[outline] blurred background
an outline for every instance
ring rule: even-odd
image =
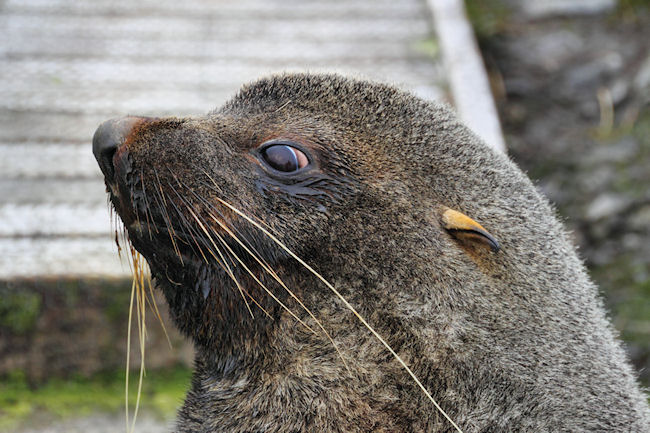
[[[145,0],[137,2],[106,0],[0,0],[0,377],[0,431],[105,432],[124,430],[124,370],[130,289],[129,266],[118,259],[103,182],[91,152],[92,135],[97,125],[107,118],[126,115],[200,115],[222,104],[245,82],[274,71],[335,71],[390,82],[425,98],[460,105],[444,45],[457,24],[443,15],[446,0],[269,1],[265,0]],[[473,27],[489,79],[491,104],[496,103],[508,153],[555,204],[601,292],[645,386],[650,385],[650,36],[650,6],[646,0],[466,0],[464,21]],[[168,325],[172,349],[152,313],[148,315],[147,372],[138,431],[164,431],[187,389],[193,349]],[[468,77],[467,89],[484,78],[478,75]],[[135,345],[132,367],[140,361]],[[459,47],[463,58],[473,56]]]

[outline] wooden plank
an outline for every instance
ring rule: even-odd
[[[128,262],[119,260],[114,240],[108,236],[99,238],[85,237],[33,237],[0,238],[0,276],[5,279],[21,277],[50,276],[121,276],[128,277],[131,273]]]
[[[31,35],[48,34],[52,37],[82,37],[89,35],[109,41],[127,35],[140,39],[182,39],[238,41],[243,39],[263,40],[272,36],[273,41],[310,41],[341,40],[353,42],[360,40],[396,38],[400,40],[408,39],[414,34],[421,34],[429,32],[427,21],[387,16],[376,18],[366,18],[362,16],[329,19],[320,17],[307,20],[281,18],[273,19],[258,19],[251,21],[250,17],[243,17],[239,19],[224,19],[202,15],[194,17],[160,16],[91,16],[81,19],[72,15],[65,16],[15,13],[0,16],[0,28],[6,34],[20,34]]]
[[[392,0],[350,0],[342,1],[320,0],[311,0],[307,2],[300,0],[252,0],[224,1],[186,0],[182,2],[171,0],[141,0],[137,2],[117,2],[113,0],[78,0],[74,2],[67,0],[5,0],[4,7],[10,11],[23,10],[34,12],[47,12],[52,14],[89,13],[105,15],[138,14],[154,12],[175,14],[191,11],[205,15],[216,13],[226,15],[238,11],[250,15],[256,12],[262,11],[276,15],[285,15],[289,13],[323,14],[334,13],[338,11],[349,13],[379,14],[383,15],[416,11],[421,11],[424,5],[418,0],[403,0],[399,2]]]
[[[35,237],[70,236],[82,236],[101,237],[110,240],[117,225],[111,223],[109,208],[104,198],[104,204],[92,203],[51,203],[25,204],[11,203],[0,206],[0,238]]]
[[[117,16],[128,15],[157,16],[169,15],[187,17],[204,17],[230,19],[241,17],[256,18],[288,17],[302,20],[316,17],[323,18],[360,16],[373,17],[400,17],[417,18],[424,8],[419,0],[404,0],[397,2],[390,0],[376,0],[371,2],[366,0],[351,0],[335,2],[328,0],[311,0],[307,2],[296,0],[273,1],[265,0],[213,1],[207,2],[203,0],[169,1],[143,0],[136,2],[117,2],[110,0],[77,1],[73,3],[67,0],[6,0],[4,6],[8,12],[19,13],[84,16],[93,15],[104,15]]]
[[[4,205],[12,203],[21,204],[38,204],[42,203],[50,205],[61,203],[101,205],[106,202],[104,181],[100,178],[49,178],[0,178],[0,203]]]
[[[34,142],[4,143],[0,142],[0,155],[4,155],[0,160],[0,182],[12,179],[38,179],[55,177],[62,179],[69,179],[90,178],[101,179],[101,171],[97,165],[89,143],[42,143]],[[4,197],[0,201],[11,201]],[[91,137],[86,135],[86,141]]]
[[[126,34],[112,39],[109,45],[102,37],[88,37],[81,39],[74,36],[62,36],[55,38],[46,33],[34,35],[5,35],[4,54],[12,59],[30,59],[36,57],[48,59],[63,58],[75,58],[100,59],[120,62],[126,60],[138,63],[149,60],[181,61],[216,62],[263,64],[267,66],[281,65],[287,62],[310,62],[327,63],[358,62],[369,59],[374,61],[379,59],[383,62],[402,60],[419,55],[412,48],[412,43],[426,37],[426,34],[413,33],[409,41],[401,41],[387,34],[379,40],[375,38],[353,42],[338,40],[327,40],[319,41],[319,50],[311,50],[314,43],[306,40],[294,41],[289,44],[278,44],[278,40],[270,41],[260,41],[253,39],[230,41],[217,39],[213,40],[198,40],[191,38],[158,39],[154,40],[132,39]]]
[[[107,0],[6,0],[0,10],[0,29],[4,43],[0,45],[0,258],[0,278],[54,275],[128,275],[117,259],[103,181],[91,152],[91,139],[96,128],[105,119],[128,114],[160,116],[171,115],[201,115],[222,104],[236,92],[241,84],[272,72],[293,71],[334,71],[391,82],[429,99],[442,98],[444,78],[439,60],[431,57],[431,33],[426,6],[421,0],[375,0],[326,1],[272,0],[211,1],[205,0],[146,0],[135,2]]]

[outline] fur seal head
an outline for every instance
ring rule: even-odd
[[[619,343],[615,340],[598,296],[550,206],[508,158],[489,149],[445,108],[388,86],[331,75],[290,74],[267,78],[243,87],[230,102],[201,118],[123,118],[102,123],[95,135],[92,148],[104,173],[109,194],[135,248],[146,257],[157,286],[164,292],[176,324],[197,346],[197,358],[192,387],[179,414],[178,431],[512,431],[648,431],[648,407]],[[417,379],[446,413],[444,417],[412,378]]]

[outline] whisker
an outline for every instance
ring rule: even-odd
[[[259,303],[249,292],[242,288],[243,291],[251,300],[269,319],[274,320],[274,319],[268,311],[262,307]]]
[[[132,421],[129,431],[133,433],[141,399],[142,388],[145,371],[145,348],[146,332],[145,315],[146,313],[144,297],[146,293],[144,287],[145,274],[142,256],[131,246],[131,254],[133,262],[134,274],[134,282],[136,294],[136,309],[138,321],[138,326],[140,349],[141,355],[140,366],[136,404]],[[129,333],[130,335],[130,326]]]
[[[112,224],[115,228],[115,240],[118,250],[118,255],[122,260],[121,236],[123,244],[127,245],[130,256],[127,262],[133,276],[129,306],[127,338],[127,345],[125,370],[125,425],[127,433],[134,431],[140,404],[142,393],[143,380],[145,373],[145,343],[147,334],[146,329],[146,304],[148,303],[156,313],[171,348],[171,342],[168,335],[156,304],[150,279],[147,274],[144,259],[134,248],[129,238],[127,228],[118,217],[112,205],[109,209]],[[135,308],[138,327],[139,345],[141,356],[136,402],[132,420],[129,411],[129,398],[131,347],[131,334],[134,317],[132,312]],[[151,219],[147,212],[147,223],[151,235]],[[151,296],[151,301],[147,296],[146,285],[148,285]],[[145,193],[146,210],[150,206]],[[139,215],[136,209],[136,219],[140,222]]]
[[[170,203],[175,210],[184,228],[186,228],[190,237],[191,237],[199,251],[200,254],[206,264],[210,264],[208,260],[195,237],[192,232],[193,230],[191,226],[173,200],[170,200]],[[181,201],[183,202],[184,200],[176,190],[169,184],[167,184]]]
[[[153,239],[151,218],[150,211],[150,204],[147,195],[145,185],[144,171],[142,169],[140,172],[140,183],[142,187],[142,199],[145,204],[144,208],[145,212],[145,218],[147,222],[147,226],[148,230],[149,238],[151,241]],[[158,232],[157,228],[153,225],[154,231]]]
[[[254,318],[252,311],[248,303],[244,297],[244,294],[248,296],[255,305],[260,308],[265,315],[272,319],[272,317],[250,293],[243,288],[234,275],[231,269],[226,263],[228,262],[210,236],[205,227],[201,222],[197,214],[191,210],[191,205],[184,200],[185,205],[188,206],[188,210],[191,212],[193,217],[205,232],[209,239],[213,244],[221,259],[221,262],[214,255],[211,250],[209,250],[217,261],[227,273],[229,276],[235,283],[244,301],[251,316]],[[219,237],[221,242],[224,241]],[[219,235],[217,233],[213,232],[214,234]],[[307,326],[308,329],[312,329]]]
[[[173,248],[182,265],[184,265],[183,259],[179,249],[175,238],[176,236],[171,223],[169,216],[164,206],[166,206],[165,204],[161,203],[156,195],[154,195],[154,200],[157,206],[162,209],[162,215],[165,225],[166,230]]]
[[[304,326],[313,333],[316,334],[316,332],[302,320],[299,318],[261,282],[247,266],[243,262],[239,257],[231,248],[225,241],[222,237],[215,232],[216,236],[241,265],[249,274],[265,291],[270,296],[297,321]]]
[[[224,222],[208,211],[209,216],[223,229],[252,257],[261,265],[263,269],[275,279],[283,288],[308,314],[316,323],[335,349],[346,369],[350,371],[349,367],[342,353],[329,333],[306,305],[294,294],[271,268],[268,264],[261,259],[259,253],[254,253],[226,226]],[[201,202],[209,208],[220,214],[223,219],[225,218],[218,209],[201,197],[194,191],[186,186],[180,180],[176,180],[183,186]],[[277,298],[259,281],[225,242],[220,238],[225,245],[236,258],[246,269],[253,278],[278,302]]]
[[[133,208],[135,215],[136,220],[139,227],[141,224],[140,217],[140,213],[138,209],[138,206],[133,206]],[[131,195],[131,201],[133,198],[132,193]]]
[[[250,248],[243,243],[237,235],[226,226],[224,222],[209,211],[208,212],[209,216],[239,244],[268,274],[272,276],[275,281],[279,283],[284,290],[302,307],[315,322],[331,343],[338,354],[346,369],[350,371],[349,367],[342,353],[327,330],[325,329],[320,320],[316,318],[312,312],[294,293],[280,278],[274,270],[266,263],[252,246]],[[278,300],[273,294],[269,292],[268,288],[261,283],[244,264],[224,240],[217,234],[223,243],[255,280],[275,299]],[[191,192],[196,198],[208,207],[221,215],[221,218],[225,219],[222,213],[211,204],[201,197],[194,191],[183,184],[187,190]]]
[[[441,407],[424,386],[413,372],[403,360],[384,339],[357,311],[345,298],[338,290],[316,271],[288,248],[288,247],[262,226],[230,204],[218,197],[215,197],[218,201],[244,219],[260,230],[288,254],[296,260],[324,284],[335,294],[354,315],[375,337],[391,354],[395,358],[432,403],[436,408],[452,425],[458,432],[462,433],[462,431],[458,426]]]
[[[202,184],[220,195],[220,191],[216,188],[215,188],[217,184],[216,182],[205,169],[202,169],[203,172],[213,184],[214,185],[210,185],[210,184],[205,182],[201,182]],[[276,235],[279,235],[275,229],[262,220],[259,219],[254,216],[250,217],[271,232],[275,232]]]
[[[130,431],[129,426],[129,381],[130,359],[131,337],[132,320],[133,306],[135,291],[135,274],[132,284],[130,300],[128,320],[127,345],[126,361],[125,388],[125,411],[126,429],[127,433]]]
[[[294,294],[271,268],[266,263],[250,250],[241,241],[226,225],[213,215],[210,213],[210,217],[240,245],[266,272],[272,276],[275,281],[279,283],[288,294],[304,309],[330,341],[340,357],[347,370],[349,371],[349,367],[338,347],[331,336],[326,330],[322,324],[305,304]],[[221,241],[236,258],[240,263],[258,283],[261,286],[268,292],[269,291],[253,274],[249,269],[232,250],[222,237],[218,235]],[[271,293],[269,293],[278,303],[277,298]]]
[[[152,284],[150,279],[147,279],[147,284],[149,292],[149,296],[145,296],[147,303],[151,309],[155,314],[162,328],[164,334],[171,350],[173,347],[170,338],[163,321],[159,310],[156,302]]]
[[[153,171],[156,178],[156,183],[159,188],[154,188],[155,193],[154,198],[156,201],[159,209],[161,209],[168,233],[173,247],[182,265],[184,265],[183,259],[177,244],[175,240],[176,234],[173,227],[170,217],[167,211],[167,202],[165,196],[157,171]],[[162,205],[158,200],[162,201]]]
[[[250,299],[253,304],[259,308],[268,317],[273,320],[273,318],[267,310],[263,308],[261,304],[245,289],[246,288],[239,283],[239,290]],[[231,259],[227,256],[223,256],[229,264],[230,269],[234,269],[238,265],[235,261]],[[249,307],[249,313],[253,313]],[[232,272],[233,276],[230,278],[234,278],[234,272]],[[213,234],[217,234],[212,230],[211,230]]]
[[[240,283],[235,277],[232,271],[228,265],[220,250],[199,218],[193,210],[188,205],[188,210],[191,214],[199,226],[205,233],[208,238],[213,245],[215,249],[220,256],[226,271],[235,283],[246,306],[252,318],[254,319],[254,315],[251,309],[249,304],[244,295]],[[211,250],[208,251],[212,252]]]
[[[316,332],[302,320],[300,319],[264,285],[242,261],[239,257],[223,239],[220,235],[213,230],[213,232],[228,250],[233,257],[239,262],[256,282],[285,310],[300,323],[316,335]],[[327,336],[330,340],[341,357],[342,355],[327,331],[323,327],[321,323],[293,292],[277,277],[274,272],[270,272],[267,270],[284,288],[307,312],[315,321]],[[229,235],[238,241],[245,248],[246,248],[247,252],[257,259],[254,254],[252,254],[230,230],[228,230]],[[180,180],[176,180],[201,201],[205,201],[200,197],[192,190],[180,182]],[[194,217],[203,230],[205,230],[204,226],[195,214],[193,214]],[[222,223],[211,214],[209,215],[219,224],[224,227]],[[342,359],[344,365],[349,369],[347,364],[343,358]],[[212,241],[208,233],[208,237]]]
[[[234,282],[252,318],[254,318],[254,315],[244,295],[245,292],[253,302],[260,307],[265,314],[269,315],[250,294],[241,287],[241,285],[234,275],[231,269],[221,251],[217,246],[207,230],[203,225],[193,209],[192,205],[179,195],[180,198],[208,238],[213,245],[215,250],[219,255],[219,259],[209,247],[208,251]]]
[[[121,256],[122,251],[121,246],[119,242],[118,232],[118,228],[120,228],[119,220],[113,204],[110,198],[110,194],[107,194],[107,206],[109,213],[109,218],[111,227],[111,231],[115,231],[115,242],[118,249],[118,256],[121,262],[122,258],[122,254]]]

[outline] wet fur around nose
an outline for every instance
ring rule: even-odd
[[[389,86],[332,75],[287,74],[251,82],[222,107],[200,118],[154,119],[141,125],[125,145],[139,179],[128,187],[131,193],[111,197],[117,208],[146,206],[151,223],[128,227],[133,245],[147,258],[158,287],[164,292],[176,324],[197,346],[197,359],[192,385],[175,426],[177,432],[273,432],[454,431],[454,427],[431,404],[400,365],[315,274],[295,260],[271,235],[320,273],[386,339],[462,431],[648,431],[648,405],[593,286],[549,204],[508,157],[490,150],[445,108]],[[274,139],[295,144],[310,156],[311,165],[288,176],[271,171],[259,156],[260,146]],[[445,209],[453,209],[475,220],[499,242],[499,252],[454,238],[440,218]]]

